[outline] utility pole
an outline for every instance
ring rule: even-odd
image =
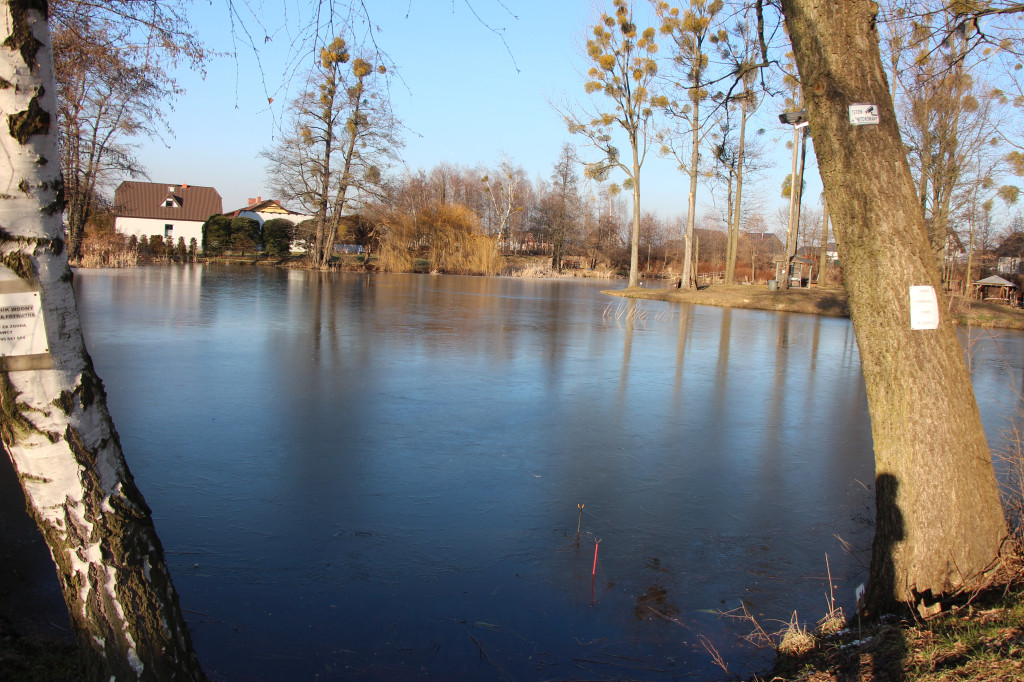
[[[802,160],[805,143],[806,128],[809,124],[806,115],[806,110],[797,112],[785,112],[779,115],[780,122],[784,124],[793,125],[793,152],[790,193],[790,211],[787,232],[785,261],[782,280],[778,284],[780,288],[784,290],[788,289],[791,263],[795,254],[799,227],[799,195],[802,184]]]

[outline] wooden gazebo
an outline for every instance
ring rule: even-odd
[[[987,301],[1009,303],[1015,302],[1017,298],[1017,288],[1015,284],[997,275],[992,276],[979,280],[973,283],[975,298]]]

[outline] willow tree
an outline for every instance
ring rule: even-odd
[[[630,264],[628,286],[633,287],[639,284],[639,238],[641,215],[640,173],[649,147],[654,107],[664,106],[666,100],[650,91],[657,73],[655,31],[651,26],[639,32],[635,23],[632,3],[627,0],[614,0],[614,15],[602,14],[600,21],[591,29],[591,36],[586,42],[586,55],[590,65],[584,90],[589,94],[602,93],[610,106],[602,106],[595,100],[591,108],[580,111],[563,112],[569,131],[584,136],[604,157],[586,166],[586,176],[601,180],[606,179],[612,170],[619,169],[627,176],[622,188],[632,191],[633,213],[630,242]],[[629,159],[623,159],[618,147],[614,144],[613,133],[620,129],[627,138],[631,155]]]
[[[291,105],[290,125],[276,146],[260,153],[268,161],[267,174],[269,184],[284,200],[294,202],[315,216],[314,244],[310,254],[314,268],[328,268],[342,217],[362,200],[376,195],[382,179],[382,169],[395,155],[400,144],[397,121],[393,115],[383,79],[387,69],[360,57],[353,59],[344,39],[338,37],[320,50],[316,66],[310,73],[309,86]]]
[[[681,288],[690,289],[695,282],[693,244],[698,180],[700,176],[700,150],[707,133],[707,122],[701,118],[701,106],[710,96],[708,89],[709,46],[725,39],[725,29],[715,29],[712,25],[725,4],[720,0],[689,0],[689,7],[683,11],[664,2],[656,2],[656,13],[661,20],[660,33],[668,39],[672,47],[671,57],[677,76],[671,79],[673,87],[682,93],[682,99],[668,102],[664,113],[678,124],[676,134],[663,135],[663,151],[672,154],[679,163],[679,168],[689,177],[688,212],[684,242],[684,258]],[[688,156],[675,143],[678,139],[688,142]]]
[[[150,512],[128,469],[106,404],[104,391],[83,343],[61,226],[62,183],[57,155],[56,107],[53,65],[45,2],[9,2],[0,3],[0,110],[6,120],[0,131],[5,161],[0,177],[4,190],[0,203],[0,302],[6,325],[0,336],[4,352],[0,361],[0,437],[17,473],[30,513],[39,527],[53,557],[74,632],[90,679],[203,680]]]
[[[877,4],[868,0],[781,0],[802,84],[818,163],[839,246],[851,314],[860,353],[871,419],[876,471],[876,524],[867,597],[868,608],[879,612],[905,602],[930,611],[934,601],[962,587],[986,584],[998,561],[1007,532],[990,455],[955,324],[947,314],[938,265],[934,259],[880,54],[876,24]],[[911,329],[911,289],[915,286],[930,287],[938,298],[939,323],[936,329]],[[875,104],[878,124],[851,125],[851,104]]]

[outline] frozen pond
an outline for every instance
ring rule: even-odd
[[[399,275],[326,274],[226,266],[175,267],[75,273],[84,330],[132,471],[152,508],[201,660],[214,680],[435,678],[469,680],[724,679],[697,636],[704,636],[741,676],[765,670],[773,657],[741,641],[751,626],[718,614],[744,603],[772,630],[794,610],[811,623],[824,614],[829,590],[826,555],[838,604],[850,610],[855,586],[865,579],[873,474],[868,416],[855,339],[848,320],[617,299],[599,293],[622,283]],[[971,339],[972,367],[991,440],[1017,407],[1024,335],[990,333]]]

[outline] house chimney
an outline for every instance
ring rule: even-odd
[[[262,198],[263,197],[259,196],[257,198],[257,203],[258,203],[262,202]]]
[[[175,190],[175,186],[169,186],[168,188],[168,192],[172,194]]]
[[[182,183],[181,185],[181,189],[183,190],[188,188],[188,187],[187,183]]]
[[[247,206],[251,206],[257,203],[256,199],[250,197],[247,201]]]

